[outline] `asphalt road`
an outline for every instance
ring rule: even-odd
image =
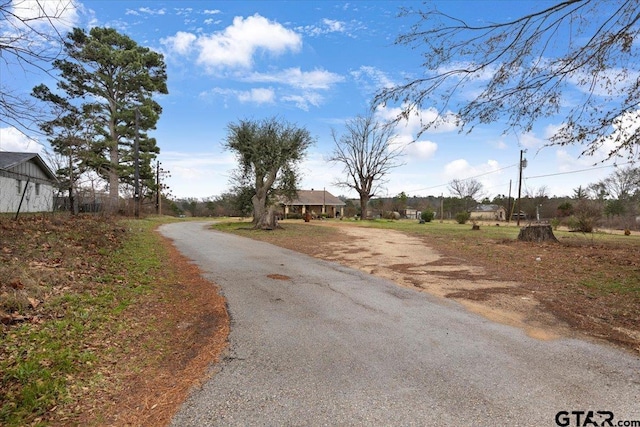
[[[178,249],[200,267],[205,277],[218,284],[227,300],[232,321],[229,350],[202,388],[195,390],[172,421],[173,426],[252,425],[287,426],[357,425],[388,426],[430,425],[455,426],[525,426],[582,425],[593,410],[592,419],[598,426],[611,416],[597,411],[611,411],[614,421],[640,420],[640,359],[622,350],[578,340],[539,341],[526,336],[521,330],[491,322],[464,310],[458,304],[400,287],[370,275],[264,243],[206,229],[204,223],[186,222],[163,225],[159,231],[173,240]],[[558,411],[567,411],[556,419]]]

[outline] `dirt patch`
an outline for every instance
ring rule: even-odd
[[[454,299],[472,311],[495,321],[524,329],[529,336],[541,339],[551,339],[561,336],[572,335],[570,327],[551,315],[545,315],[538,301],[531,296],[531,292],[521,288],[519,282],[501,280],[490,276],[483,267],[466,263],[454,257],[448,257],[426,245],[423,239],[396,231],[368,228],[342,227],[341,231],[354,239],[348,248],[340,248],[340,245],[332,245],[331,254],[324,257],[393,281],[403,286],[415,288],[440,297]]]
[[[282,280],[284,281],[292,279],[288,276],[279,274],[270,274],[266,277],[276,280]]]

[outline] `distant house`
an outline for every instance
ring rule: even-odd
[[[301,216],[308,213],[313,217],[318,217],[322,215],[329,217],[343,217],[344,211],[345,203],[341,200],[325,190],[310,190],[298,190],[296,199],[283,201],[280,204],[280,213],[285,219],[290,215]]]
[[[420,219],[421,215],[421,211],[418,210],[413,208],[406,208],[405,210],[400,212],[401,215],[406,218],[411,219]]]
[[[490,204],[480,204],[470,211],[470,219],[481,220],[502,221],[507,219],[506,215],[506,211],[504,207],[498,205]]]
[[[57,181],[56,176],[37,153],[9,152],[0,152],[0,213],[31,212],[53,211],[54,192]]]

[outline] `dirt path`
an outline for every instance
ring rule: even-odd
[[[542,308],[530,291],[523,290],[517,282],[496,280],[488,275],[482,267],[469,265],[459,259],[443,256],[433,249],[426,246],[424,241],[397,231],[368,228],[350,227],[339,227],[349,238],[331,245],[331,250],[321,254],[322,258],[340,263],[393,281],[403,286],[417,288],[434,295],[454,299],[470,310],[493,321],[521,328],[530,336],[539,339],[546,340],[577,335],[574,331]],[[467,291],[475,291],[473,300],[468,298]],[[336,227],[335,223],[317,223],[318,224]],[[484,289],[485,292],[478,293],[477,289]]]

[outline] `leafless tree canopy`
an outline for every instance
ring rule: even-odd
[[[421,10],[405,9],[401,15],[406,18],[417,18],[416,23],[395,42],[423,50],[424,76],[381,91],[376,98],[376,103],[399,102],[404,110],[398,120],[427,107],[436,108],[442,114],[452,110],[458,114],[458,124],[462,130],[471,131],[476,125],[502,121],[506,122],[505,131],[530,131],[537,119],[562,114],[564,125],[549,141],[553,145],[582,144],[584,156],[593,154],[609,141],[614,148],[608,151],[609,158],[620,157],[637,158],[639,131],[637,126],[640,97],[640,71],[638,67],[640,16],[637,0],[561,0],[536,12],[509,21],[483,24],[468,23],[434,9]],[[479,94],[470,100],[456,96],[464,89],[475,88],[481,84]],[[568,99],[566,92],[567,88],[578,88]],[[423,131],[436,123],[423,123]]]
[[[354,189],[360,196],[362,216],[366,217],[366,206],[370,198],[374,196],[391,169],[398,167],[402,165],[400,158],[403,154],[403,146],[394,143],[395,136],[393,126],[376,121],[372,112],[364,116],[359,116],[346,122],[344,133],[340,136],[332,129],[332,135],[335,145],[332,153],[328,160],[342,164],[344,168],[343,177],[334,183],[338,186]]]
[[[466,199],[475,200],[480,199],[482,195],[483,185],[478,181],[474,179],[468,179],[464,180],[458,179],[453,179],[448,185],[450,192],[462,199]]]
[[[59,29],[69,24],[63,20],[70,8],[74,7],[73,1],[21,0],[14,1],[8,0],[0,0],[0,69],[4,77],[0,80],[0,123],[18,127],[22,129],[30,128],[32,123],[36,121],[40,115],[35,106],[35,102],[26,94],[22,94],[7,84],[12,80],[6,75],[9,69],[18,69],[24,72],[32,72],[49,73],[51,64],[62,52],[62,42],[64,38]]]
[[[598,199],[598,197],[609,198],[617,200],[628,200],[634,197],[640,197],[640,168],[630,166],[618,169],[606,178],[589,186]]]

